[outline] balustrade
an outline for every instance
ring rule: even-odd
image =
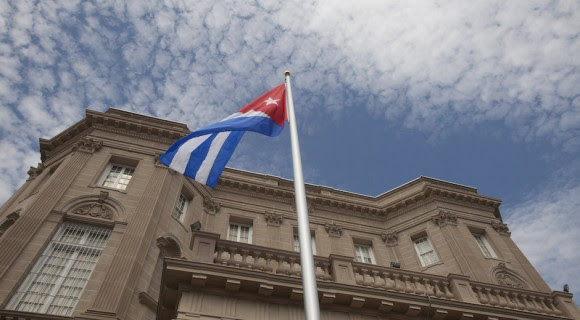
[[[447,277],[411,271],[356,262],[351,262],[353,258],[337,256],[344,262],[343,266],[352,266],[355,281],[357,285],[375,288],[390,291],[422,296],[427,295],[437,298],[464,301],[497,307],[557,316],[561,316],[563,312],[556,306],[557,303],[552,295],[539,292],[470,281],[468,277],[460,279],[458,275]],[[301,271],[300,253],[225,240],[217,238],[215,242],[214,263],[239,268],[294,277],[300,277]],[[334,265],[336,257],[327,258],[315,256],[314,261],[317,279],[321,281],[332,281],[335,270],[330,269]],[[457,289],[457,281],[462,281],[472,289],[473,293],[463,292]],[[340,276],[334,280],[340,282]],[[465,298],[470,295],[472,300]]]
[[[214,259],[214,263],[227,265],[240,268],[256,270],[269,273],[280,274],[295,277],[300,277],[301,270],[300,259],[300,254],[296,252],[286,251],[242,243],[225,240],[219,240],[216,244],[216,251]],[[314,262],[316,269],[316,275],[319,280],[331,280],[329,258],[315,257]]]
[[[451,291],[449,284],[448,279],[444,277],[407,271],[398,269],[378,266],[374,265],[354,262],[353,269],[356,279],[357,284],[367,286],[388,290],[420,295],[428,295],[446,299],[454,299],[454,295]]]
[[[479,283],[472,283],[472,288],[481,304],[508,308],[526,311],[555,315],[561,315],[562,313],[554,304],[553,297],[548,294],[546,294],[519,289],[502,287]]]

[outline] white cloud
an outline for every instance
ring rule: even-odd
[[[512,232],[512,237],[518,246],[542,275],[553,290],[561,290],[565,283],[569,284],[577,301],[580,296],[580,280],[578,276],[578,265],[580,265],[580,257],[578,253],[578,243],[580,243],[580,216],[577,211],[580,206],[580,185],[577,180],[569,183],[561,183],[546,188],[530,195],[529,200],[516,206],[505,209],[504,213],[509,217],[506,221]]]
[[[366,110],[391,122],[425,132],[436,139],[452,128],[473,128],[493,121],[502,122],[517,140],[525,141],[548,140],[566,152],[577,153],[580,149],[580,124],[578,112],[580,104],[580,3],[571,1],[542,2],[528,1],[447,2],[443,3],[386,1],[331,2],[327,1],[260,1],[255,3],[203,1],[190,2],[126,1],[76,2],[72,1],[10,2],[0,1],[0,105],[13,110],[9,123],[35,129],[18,137],[25,154],[37,153],[38,136],[49,137],[80,119],[87,107],[102,110],[111,106],[185,122],[192,129],[224,117],[265,89],[281,82],[283,69],[293,70],[295,98],[307,115],[315,109],[336,118],[357,110]],[[3,166],[10,172],[7,195],[26,178],[23,165],[16,160]],[[0,138],[5,143],[16,143],[3,127]],[[313,124],[302,123],[306,133],[315,134],[317,129]],[[0,113],[0,125],[4,125],[6,113]],[[250,169],[269,166],[256,162]]]

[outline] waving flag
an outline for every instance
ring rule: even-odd
[[[286,110],[286,95],[285,84],[281,84],[262,95],[230,116],[218,122],[191,133],[173,144],[160,158],[161,162],[172,169],[211,187],[215,187],[222,172],[243,135],[247,131],[257,132],[269,136],[276,136],[280,134],[287,119]]]

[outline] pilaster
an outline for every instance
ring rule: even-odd
[[[169,172],[166,168],[153,166],[152,173],[133,215],[129,219],[126,230],[100,289],[92,307],[87,311],[86,315],[96,314],[113,318],[122,317],[129,305],[131,296],[149,247],[154,236],[154,232],[160,216],[163,211],[162,207],[166,194],[162,191],[168,189],[165,185],[172,179],[167,179]]]
[[[56,175],[52,177],[48,185],[40,192],[35,200],[27,209],[22,212],[19,220],[10,228],[6,232],[0,239],[0,275],[0,279],[12,264],[36,232],[48,215],[76,177],[94,151],[99,150],[101,142],[98,142],[99,147],[94,147],[90,153],[86,148],[80,149],[72,154],[66,162],[62,164],[63,168]],[[93,141],[88,139],[83,139],[83,142],[86,146],[87,141]]]
[[[456,233],[458,233],[457,224],[457,216],[450,212],[444,211],[440,211],[439,214],[432,218],[432,220],[435,224],[439,226],[444,237],[457,262],[462,274],[469,276],[474,277],[473,271],[468,261],[463,253],[462,248],[463,246],[459,245],[456,238]]]

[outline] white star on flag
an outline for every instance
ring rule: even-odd
[[[270,97],[269,96],[267,100],[265,100],[266,105],[268,105],[273,104],[278,105],[277,101],[281,100],[279,99],[273,99]]]

